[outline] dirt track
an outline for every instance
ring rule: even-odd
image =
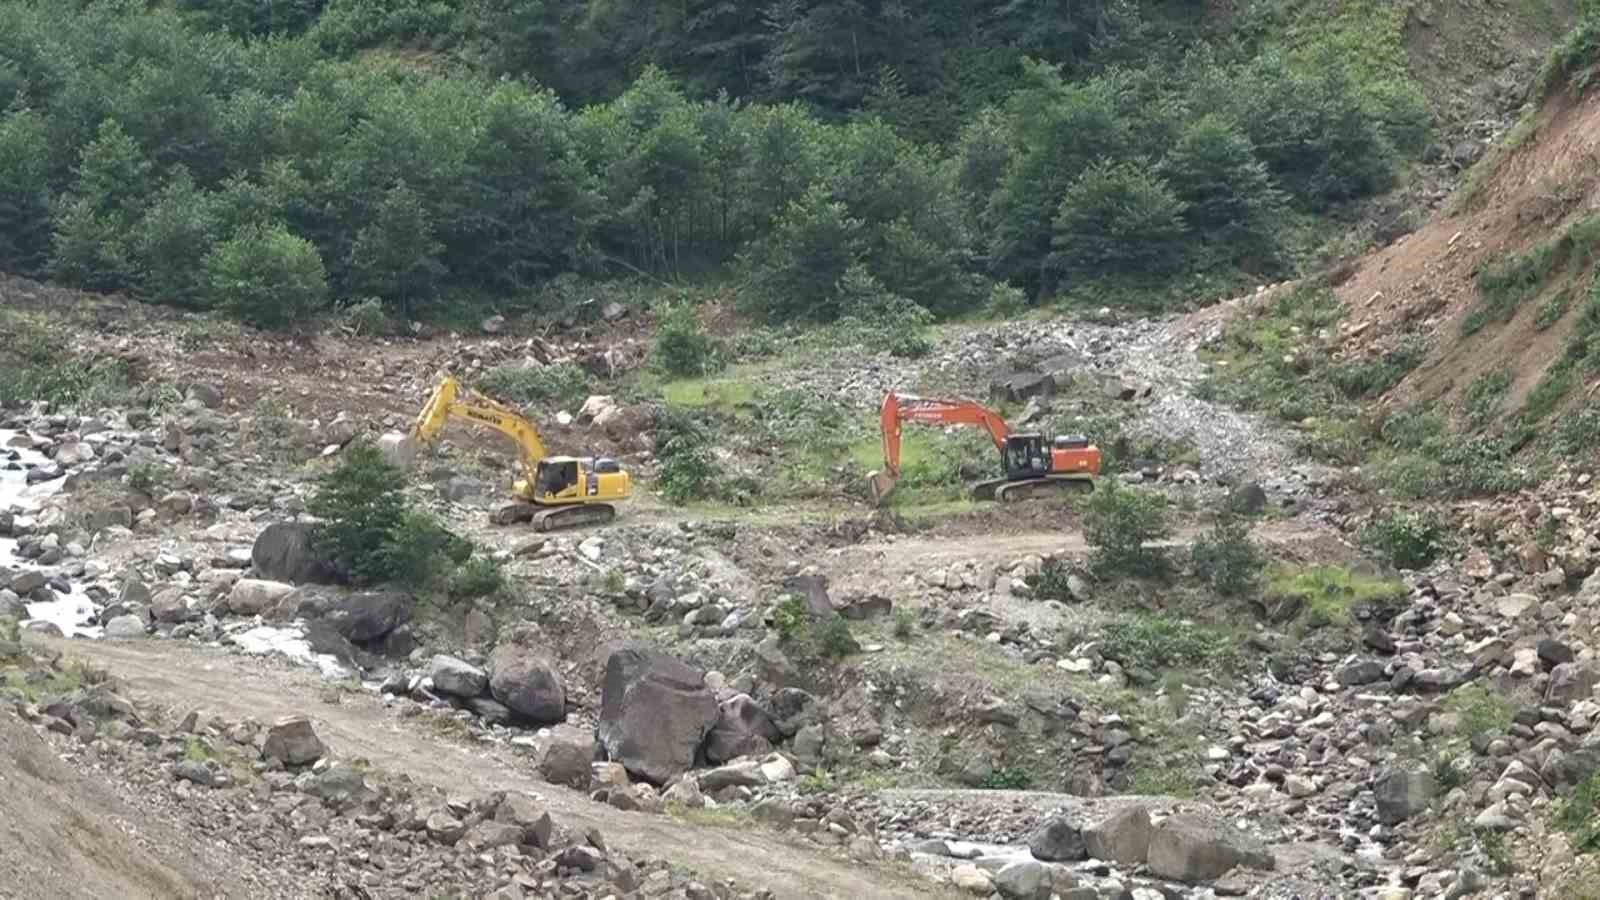
[[[688,823],[664,816],[624,812],[591,801],[584,794],[546,784],[531,773],[531,761],[504,747],[471,748],[426,734],[417,725],[403,725],[371,695],[346,695],[338,705],[312,701],[327,684],[311,673],[264,665],[258,660],[172,642],[122,643],[54,640],[46,643],[68,654],[98,664],[126,681],[134,694],[177,709],[199,708],[229,718],[253,717],[267,723],[277,716],[300,713],[310,716],[319,735],[338,757],[368,759],[375,768],[460,794],[479,794],[497,790],[524,790],[546,803],[557,820],[573,828],[598,827],[615,848],[660,856],[710,879],[730,878],[769,889],[780,898],[884,897],[911,898],[937,896],[934,886],[897,873],[833,857],[814,847],[748,828],[736,830]]]

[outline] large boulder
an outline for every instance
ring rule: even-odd
[[[712,764],[721,764],[741,756],[766,754],[782,739],[782,735],[769,712],[747,694],[740,693],[728,698],[720,704],[718,718],[705,747],[705,756]]]
[[[125,614],[117,616],[108,621],[104,628],[104,636],[111,640],[142,638],[146,636],[147,628],[144,620],[138,616]]]
[[[1596,671],[1585,664],[1567,662],[1559,664],[1553,668],[1545,699],[1546,706],[1563,707],[1592,698],[1597,680]]]
[[[718,720],[719,710],[713,693],[704,686],[704,673],[675,658],[642,645],[626,645],[613,649],[606,660],[597,737],[608,759],[620,763],[634,777],[660,785],[692,768],[701,745]]]
[[[1189,883],[1215,880],[1238,866],[1271,871],[1276,861],[1261,842],[1223,822],[1195,813],[1181,813],[1163,820],[1152,833],[1147,862],[1153,873],[1162,878]]]
[[[28,617],[26,606],[20,597],[14,592],[9,589],[0,589],[0,619],[24,619]]]
[[[255,541],[251,555],[253,565],[260,578],[297,584],[308,583],[330,584],[337,582],[337,570],[333,564],[315,552],[311,539],[311,526],[303,523],[275,523],[268,526]]]
[[[1147,858],[1152,832],[1151,820],[1147,809],[1141,806],[1130,806],[1116,811],[1084,829],[1083,835],[1087,853],[1091,858],[1131,866],[1143,863]]]
[[[489,685],[494,698],[518,715],[541,725],[559,723],[565,719],[565,692],[561,679],[552,664],[537,652],[538,632],[533,628],[519,627],[497,646],[489,660]]]
[[[1437,788],[1435,777],[1430,771],[1419,768],[1396,768],[1383,770],[1372,784],[1379,822],[1392,825],[1404,821],[1426,810],[1434,798]]]
[[[382,638],[411,620],[416,604],[415,596],[401,591],[369,591],[352,594],[335,604],[325,617],[347,640],[364,643]]]
[[[1071,862],[1085,859],[1088,855],[1083,832],[1080,825],[1064,812],[1050,818],[1034,833],[1029,842],[1029,849],[1034,858],[1046,862]]]
[[[269,731],[262,747],[263,757],[291,766],[307,765],[315,762],[325,754],[326,748],[316,734],[309,719],[303,716],[289,716],[277,720]]]
[[[1034,860],[1018,860],[1007,864],[992,876],[995,889],[1007,900],[1033,900],[1048,895],[1045,867]]]
[[[512,825],[518,829],[519,837],[517,843],[542,848],[549,847],[553,826],[552,819],[539,801],[530,795],[508,794],[495,811],[494,818],[496,822]]]
[[[181,588],[171,587],[157,592],[151,600],[148,611],[151,619],[156,622],[172,624],[190,621],[201,617],[201,611],[190,607],[187,596]]]
[[[240,579],[230,591],[227,602],[228,610],[235,615],[244,616],[254,616],[275,605],[295,589],[292,585],[281,582],[255,579]]]
[[[463,698],[475,698],[482,694],[488,686],[488,675],[482,670],[459,659],[445,655],[435,655],[432,660],[430,673],[434,688],[441,693]]]

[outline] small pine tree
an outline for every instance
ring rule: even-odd
[[[1100,481],[1087,503],[1083,519],[1086,540],[1093,550],[1092,567],[1097,574],[1116,574],[1138,576],[1160,575],[1167,571],[1169,562],[1163,549],[1147,545],[1165,538],[1170,534],[1165,499],[1160,495],[1122,486],[1116,478],[1107,478]]]
[[[1056,212],[1049,266],[1068,278],[1096,279],[1108,276],[1132,276],[1175,273],[1184,264],[1184,241],[1188,233],[1182,217],[1187,207],[1151,167],[1141,162],[1103,162],[1088,169],[1069,187]]]
[[[262,226],[249,224],[240,228],[233,238],[215,248],[205,259],[212,303],[259,327],[281,329],[298,325],[326,308],[329,291],[325,269],[315,246],[290,232],[281,224]]]

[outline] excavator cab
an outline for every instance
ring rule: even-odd
[[[558,495],[578,483],[579,476],[579,467],[577,459],[554,457],[540,461],[537,466],[535,497]]]
[[[1014,434],[1007,437],[1002,451],[1005,475],[1008,480],[1038,478],[1050,474],[1051,458],[1044,437],[1038,434]]]

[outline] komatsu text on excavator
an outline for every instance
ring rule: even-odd
[[[1047,446],[1043,435],[1015,433],[997,412],[970,401],[901,396],[891,392],[883,400],[881,419],[884,469],[870,474],[868,484],[874,503],[880,503],[893,489],[901,473],[901,433],[903,421],[940,425],[976,425],[986,430],[1001,455],[1003,477],[980,482],[972,487],[976,499],[1010,502],[1058,492],[1091,489],[1101,469],[1102,453],[1085,438],[1072,436],[1057,437]]]
[[[434,445],[452,417],[491,427],[514,440],[519,448],[522,476],[513,483],[512,492],[516,500],[496,510],[493,519],[498,524],[532,521],[541,532],[609,522],[616,516],[615,503],[631,497],[631,478],[615,460],[598,457],[550,456],[536,427],[522,414],[467,387],[448,374],[442,378],[416,420],[411,436],[424,445]]]

